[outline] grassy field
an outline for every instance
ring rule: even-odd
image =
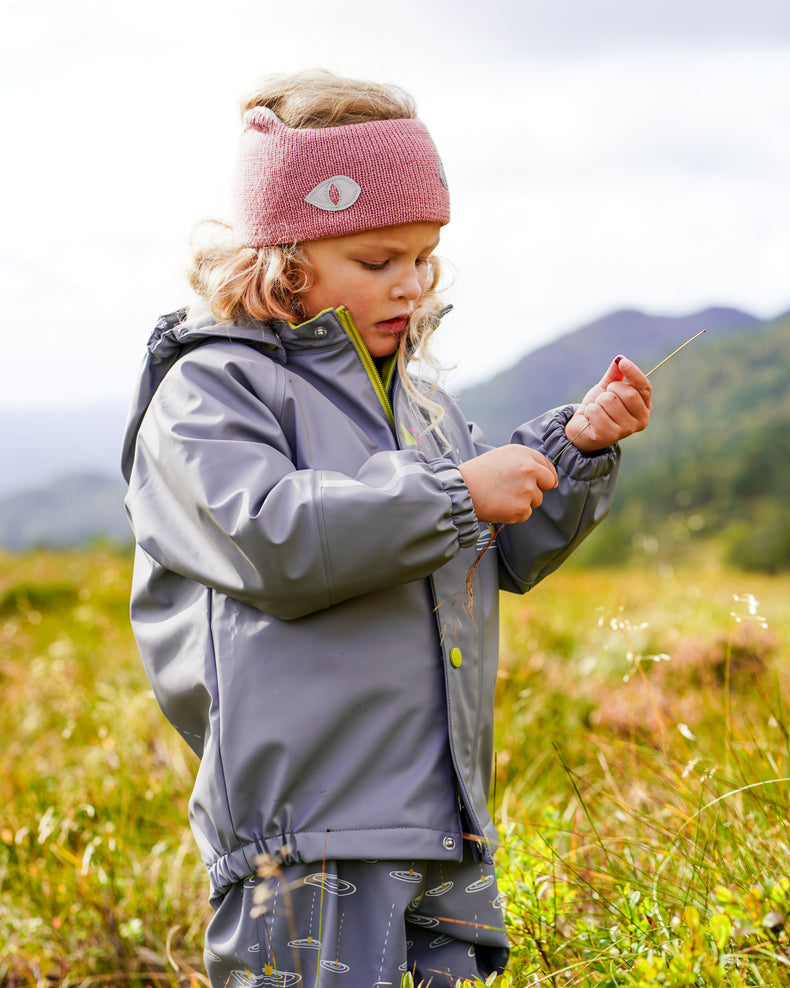
[[[664,564],[616,571],[564,569],[525,598],[505,597],[494,811],[506,844],[500,860],[514,961],[499,986],[788,985],[790,979],[786,922],[790,908],[790,719],[784,709],[790,674],[790,577],[744,576],[700,561],[674,572]],[[89,552],[0,556],[0,685],[4,770],[0,779],[0,981],[1,985],[194,985],[202,983],[201,936],[208,914],[205,876],[184,821],[195,760],[161,717],[140,667],[127,619],[130,558],[100,548]]]

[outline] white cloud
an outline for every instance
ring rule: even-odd
[[[288,5],[235,0],[222,4],[143,0],[133,5],[77,0],[67,6],[10,4],[0,36],[0,99],[12,148],[0,165],[6,195],[2,207],[3,364],[0,404],[78,402],[126,396],[148,331],[159,313],[177,307],[184,298],[180,272],[189,230],[202,216],[224,214],[237,129],[237,100],[244,87],[260,72],[320,65],[349,74],[398,81],[414,92],[444,157],[452,187],[454,215],[441,250],[457,263],[456,311],[443,328],[443,353],[461,365],[457,383],[483,377],[556,334],[621,305],[681,313],[710,303],[734,304],[768,317],[790,305],[787,279],[790,220],[790,15],[786,6],[758,0],[711,5],[681,0],[665,3],[564,0],[492,3],[467,10],[448,0],[405,0],[386,14],[358,0]]]

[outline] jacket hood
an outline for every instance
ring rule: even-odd
[[[182,308],[159,318],[146,346],[146,352],[124,431],[121,465],[123,476],[128,481],[130,477],[137,435],[144,416],[156,391],[173,364],[187,351],[215,339],[238,342],[255,347],[280,363],[286,363],[285,349],[276,330],[278,326],[287,327],[286,323],[250,321],[217,322],[206,305],[201,303],[188,309]]]

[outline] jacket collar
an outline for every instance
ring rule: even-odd
[[[334,347],[348,341],[348,335],[339,311],[334,309],[326,309],[314,317],[298,324],[279,322],[270,324],[276,332],[280,341],[287,351],[299,351],[321,347]]]
[[[199,303],[189,309],[181,309],[168,315],[160,317],[147,343],[147,349],[150,361],[157,364],[170,362],[185,348],[213,339],[236,341],[255,346],[268,353],[278,362],[286,363],[286,356],[277,329],[288,324],[247,320],[217,322],[205,303]]]

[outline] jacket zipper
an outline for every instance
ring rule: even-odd
[[[457,803],[464,838],[473,845],[473,855],[478,860],[493,861],[490,843],[486,836],[475,811],[462,773],[459,768],[456,748],[453,740],[447,668],[445,663],[444,669],[448,724],[448,740],[451,759],[455,777]],[[433,574],[428,579],[434,604],[434,614],[438,613],[440,605],[438,599]],[[444,646],[440,646],[443,653]],[[443,658],[443,664],[447,661]]]
[[[386,369],[386,387],[362,339],[346,306],[339,306],[336,311],[343,326],[354,345],[392,427],[399,445],[398,430],[392,404],[387,393],[387,387],[392,379],[395,362],[395,358]],[[463,830],[464,821],[470,825],[469,829],[473,832],[465,835],[471,839],[475,847],[475,856],[483,860],[490,858],[490,850],[482,828],[473,809],[462,775],[458,768],[456,751],[452,738],[451,731],[448,731],[449,746],[456,779],[456,791]],[[432,597],[436,603],[436,591],[433,578],[429,577]]]
[[[486,836],[475,811],[462,774],[459,769],[457,753],[453,738],[449,697],[449,684],[447,680],[447,670],[445,665],[444,673],[448,723],[448,743],[454,775],[459,817],[464,838],[472,844],[474,859],[489,862],[493,860],[490,843]],[[434,577],[430,574],[428,581],[434,606],[434,615],[438,615],[439,603]],[[401,440],[403,426],[399,419],[395,424],[395,432],[399,447],[403,448]],[[398,389],[400,382],[396,378],[391,407],[397,407]],[[443,647],[440,643],[440,651],[445,652]]]
[[[395,431],[395,419],[392,405],[388,396],[385,385],[355,325],[348,309],[344,306],[339,306],[336,311],[341,322],[357,352],[367,373],[376,394],[386,414],[393,431]],[[391,379],[394,361],[388,369],[387,385]]]

